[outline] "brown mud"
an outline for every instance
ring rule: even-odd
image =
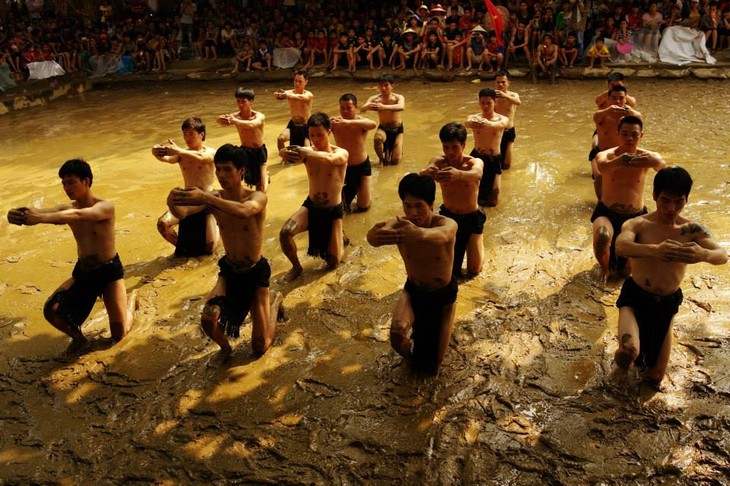
[[[440,125],[478,111],[476,91],[492,83],[443,85],[414,81],[395,85],[406,97],[404,162],[397,167],[374,168],[372,210],[345,217],[345,229],[352,242],[342,267],[328,272],[321,261],[303,258],[305,274],[291,285],[282,281],[288,266],[278,246],[278,230],[306,196],[306,181],[302,166],[280,166],[272,148],[289,115],[271,94],[278,86],[257,86],[256,108],[267,115],[266,137],[272,178],[264,250],[273,265],[272,288],[284,293],[287,320],[279,325],[275,343],[266,355],[256,359],[250,347],[250,324],[245,325],[230,363],[221,366],[214,346],[199,328],[200,310],[217,274],[216,258],[176,259],[154,229],[168,190],[182,181],[176,168],[155,162],[149,147],[170,137],[182,144],[178,125],[189,114],[201,115],[208,125],[208,142],[213,146],[236,141],[235,131],[214,125],[214,115],[234,111],[234,83],[191,83],[100,91],[1,118],[4,136],[0,172],[5,183],[3,211],[22,205],[50,206],[65,199],[55,172],[65,159],[84,155],[95,170],[94,190],[117,206],[117,245],[126,269],[126,289],[138,291],[139,306],[132,334],[112,347],[103,305],[98,304],[83,329],[92,342],[91,350],[74,361],[59,358],[69,341],[43,321],[41,309],[46,297],[69,275],[75,258],[71,233],[65,226],[16,227],[0,222],[0,484],[529,484],[730,484],[730,315],[727,267],[690,266],[684,285],[685,301],[675,321],[675,342],[663,392],[649,390],[632,374],[624,385],[608,381],[615,342],[617,282],[598,284],[591,250],[589,217],[594,203],[587,156],[591,131],[592,99],[606,83],[566,82],[548,88],[516,80],[512,87],[521,94],[514,167],[504,174],[500,206],[489,210],[485,236],[486,258],[484,274],[460,286],[455,332],[441,372],[435,378],[414,374],[388,346],[390,315],[406,276],[394,248],[372,249],[363,238],[371,225],[401,211],[395,189],[401,174],[423,167],[440,149],[437,134]],[[637,97],[647,125],[644,146],[687,168],[696,180],[685,214],[708,224],[725,249],[730,241],[727,92],[723,83],[631,81],[629,91]],[[339,95],[351,89],[362,101],[374,92],[374,84],[312,80],[316,109],[335,114]],[[296,240],[304,256],[306,236]]]

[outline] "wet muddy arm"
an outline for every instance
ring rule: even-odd
[[[222,198],[213,193],[205,193],[205,204],[206,206],[215,208],[240,218],[249,218],[261,212],[266,207],[267,197],[263,192],[258,191],[253,193],[249,199],[243,202],[225,199]]]
[[[107,201],[99,201],[92,206],[87,208],[74,208],[70,206],[58,206],[54,209],[48,210],[39,210],[32,208],[28,209],[25,213],[25,224],[29,225],[40,224],[66,224],[80,222],[97,222],[112,219],[115,211],[113,205]]]

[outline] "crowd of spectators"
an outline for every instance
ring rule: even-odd
[[[444,4],[395,0],[376,2],[309,0],[237,0],[184,0],[178,3],[151,2],[146,0],[103,0],[99,2],[64,0],[10,0],[0,6],[0,59],[13,73],[27,74],[26,64],[37,61],[55,61],[68,72],[83,71],[100,74],[136,72],[165,72],[168,62],[183,56],[210,61],[229,57],[233,71],[264,70],[281,67],[277,53],[287,53],[286,62],[304,68],[319,66],[331,70],[369,68],[497,69],[515,64],[561,64],[568,66],[588,60],[586,52],[597,38],[612,40],[621,54],[635,45],[647,50],[656,50],[664,28],[681,24],[705,32],[708,48],[712,51],[728,47],[730,27],[730,0],[719,4],[712,0],[494,0],[501,22],[494,22],[483,0],[443,0]]]

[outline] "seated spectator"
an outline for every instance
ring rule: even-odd
[[[719,37],[719,43],[718,45],[719,49],[723,49],[726,47],[730,47],[730,6],[723,8],[722,15],[722,19],[718,29]]]
[[[491,31],[485,57],[486,61],[489,66],[489,72],[492,73],[503,68],[504,54],[505,48],[499,42],[495,33]]]
[[[342,33],[339,37],[338,43],[332,51],[332,65],[330,72],[336,71],[340,63],[344,61],[346,63],[348,71],[354,72],[354,58],[351,45],[347,35],[348,34]]]
[[[557,67],[558,57],[559,53],[557,45],[553,41],[553,36],[549,33],[545,33],[543,36],[542,43],[539,47],[535,57],[537,58],[533,66],[541,68],[537,75],[544,75],[549,76]]]
[[[387,31],[382,34],[382,40],[378,42],[377,46],[370,52],[369,57],[372,68],[373,66],[374,58],[378,59],[379,65],[379,69],[382,69],[386,65],[391,68],[393,68],[398,48],[398,44],[393,41],[392,34]]]
[[[578,56],[579,51],[576,33],[571,31],[572,32],[568,32],[567,37],[563,45],[559,49],[559,57],[561,62],[564,67],[572,68]]]
[[[421,57],[421,64],[422,68],[427,69],[443,68],[441,62],[441,58],[443,47],[436,33],[432,31],[428,36],[427,40],[423,46]]]
[[[610,53],[608,49],[605,45],[603,37],[597,37],[594,45],[586,51],[586,56],[589,60],[589,68],[593,68],[596,60],[598,60],[600,64],[600,68],[604,68],[606,59],[610,59]]]
[[[238,46],[236,32],[230,22],[226,22],[223,29],[220,32],[220,55],[223,57],[233,57],[235,53]]]
[[[244,41],[242,44],[241,48],[236,54],[234,58],[234,66],[231,72],[236,73],[240,71],[245,71],[243,72],[251,71],[251,66],[253,59],[254,52],[251,48],[250,42]]]
[[[518,22],[515,28],[513,29],[511,37],[508,44],[505,56],[505,65],[508,63],[510,55],[517,59],[518,54],[523,53],[528,65],[532,65],[530,51],[528,43],[530,38],[530,34],[529,30],[523,22]]]
[[[401,42],[397,52],[398,64],[395,69],[401,70],[410,67],[417,68],[419,56],[422,47],[416,32],[412,29],[406,29],[402,35]]]
[[[487,61],[487,53],[486,42],[483,35],[486,34],[486,30],[478,24],[477,26],[473,28],[467,40],[467,47],[466,51],[467,57],[467,70],[471,70],[473,64],[476,64],[478,70],[482,70],[484,62]]]
[[[655,55],[659,45],[659,41],[661,37],[660,28],[663,22],[663,17],[657,8],[657,4],[653,2],[649,5],[649,9],[642,17],[641,29],[637,32],[636,40],[637,46],[641,49]]]
[[[208,60],[215,61],[217,58],[217,47],[219,42],[220,36],[219,30],[212,21],[209,21],[204,31],[203,44],[203,60]]]
[[[267,71],[271,69],[272,64],[273,48],[269,46],[266,40],[262,39],[259,43],[259,49],[254,53],[252,62],[250,67],[256,70]]]
[[[718,35],[718,29],[720,22],[717,3],[713,2],[709,5],[709,9],[701,18],[699,28],[705,33],[707,46],[710,52],[715,52],[717,47]]]

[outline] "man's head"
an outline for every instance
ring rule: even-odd
[[[305,70],[299,70],[295,72],[293,82],[295,90],[304,90],[307,84],[308,80],[308,76]]]
[[[495,85],[497,90],[503,91],[507,91],[509,87],[510,83],[510,74],[506,69],[498,70],[495,76]]]
[[[331,132],[331,125],[329,115],[319,112],[311,115],[307,121],[308,133],[312,145],[316,150],[323,151],[327,149],[329,145],[329,136]]]
[[[404,176],[399,183],[398,190],[399,196],[403,204],[403,208],[406,219],[418,226],[425,226],[429,223],[432,216],[432,209],[435,198],[436,188],[435,182],[432,178],[413,173],[409,173]]]
[[[393,87],[394,79],[392,75],[385,74],[387,75],[381,75],[378,80],[378,84],[381,94],[389,94]]]
[[[351,93],[345,93],[340,97],[339,102],[339,107],[340,115],[345,119],[355,119],[357,112],[357,99],[355,95]]]
[[[450,122],[443,126],[439,133],[439,137],[442,144],[444,155],[448,162],[452,164],[459,163],[463,155],[463,151],[465,147],[467,136],[467,131],[464,125],[456,122]]]
[[[666,167],[658,171],[654,178],[653,189],[653,198],[657,204],[657,211],[669,213],[673,215],[679,214],[685,205],[692,187],[693,181],[689,173],[684,169],[677,166]]]
[[[483,111],[488,112],[493,111],[495,101],[497,96],[495,90],[491,88],[483,88],[479,93],[479,104]]]
[[[625,150],[629,150],[633,152],[638,146],[639,141],[643,138],[643,124],[640,118],[633,116],[624,116],[619,122],[617,131],[618,130],[621,147]]]
[[[214,159],[216,175],[220,184],[223,189],[228,189],[240,183],[245,172],[247,155],[245,151],[239,147],[231,144],[224,144],[215,152]]]
[[[627,95],[627,89],[621,85],[617,85],[609,89],[608,96],[611,103],[622,107],[625,106],[626,99]]]
[[[58,175],[62,182],[63,188],[67,195],[72,200],[76,200],[83,194],[78,190],[85,184],[86,189],[90,188],[93,182],[93,175],[90,167],[88,163],[81,159],[72,159],[65,162],[59,170]]]
[[[235,98],[238,99],[245,99],[251,101],[253,101],[255,96],[253,90],[248,88],[239,87],[236,91],[235,94]]]
[[[206,136],[206,127],[202,120],[198,117],[188,117],[182,124],[181,128],[185,142],[189,147],[192,146],[198,145],[204,141]]]

